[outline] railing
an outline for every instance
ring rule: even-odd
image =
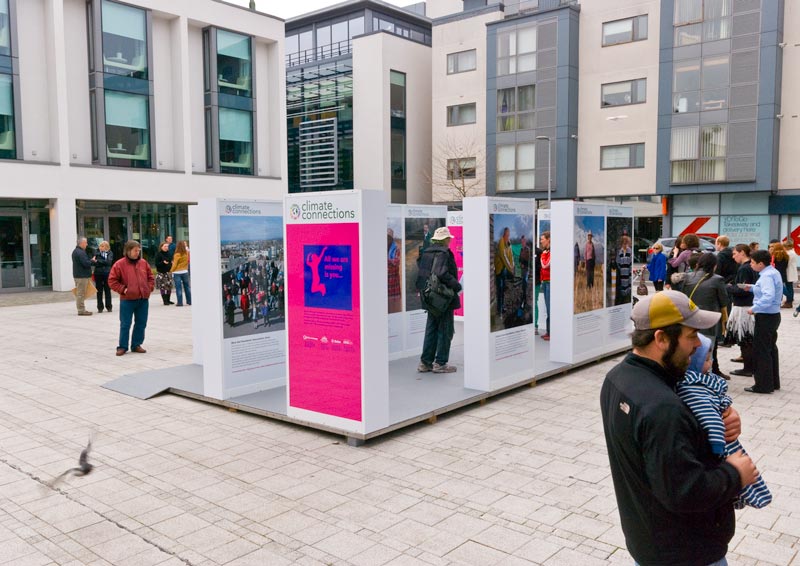
[[[577,5],[580,0],[521,0],[519,3],[505,2],[505,14],[506,16],[518,13],[529,13],[557,8],[566,6]]]
[[[352,40],[344,40],[342,41],[316,48],[308,49],[299,52],[286,55],[286,66],[289,67],[300,65],[318,60],[322,60],[349,54],[352,50]]]

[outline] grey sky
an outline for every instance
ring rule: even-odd
[[[256,10],[287,19],[294,17],[326,7],[341,3],[342,0],[256,0]],[[415,3],[415,0],[383,0],[388,3],[400,6],[405,6]],[[249,6],[249,0],[228,0],[226,1],[244,6]]]

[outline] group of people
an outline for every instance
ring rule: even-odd
[[[141,244],[134,240],[127,241],[123,248],[123,257],[116,260],[108,242],[102,240],[97,251],[91,258],[87,252],[88,239],[80,236],[72,255],[73,272],[77,312],[79,316],[89,316],[93,314],[85,305],[86,296],[90,281],[94,279],[97,292],[97,312],[113,312],[112,290],[120,295],[120,332],[116,355],[122,356],[130,350],[137,353],[147,353],[142,345],[144,341],[149,309],[149,298],[157,283],[165,306],[174,304],[170,299],[173,280],[178,300],[177,306],[183,306],[184,293],[187,305],[191,305],[191,294],[189,276],[189,253],[186,241],[181,241],[175,246],[170,235],[160,246],[155,259],[157,274],[155,278],[148,262],[141,257]]]
[[[256,260],[244,263],[223,275],[222,297],[225,314],[225,323],[234,328],[236,309],[240,310],[243,323],[251,322],[255,330],[261,325],[271,326],[270,313],[283,304],[283,274],[274,261],[267,263],[268,259],[259,256]]]

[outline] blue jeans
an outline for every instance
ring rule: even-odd
[[[177,306],[183,306],[183,294],[186,293],[186,302],[189,306],[192,304],[189,273],[181,273],[183,274],[174,273],[173,277],[175,284],[177,299]]]
[[[794,287],[793,289],[794,283],[792,282],[786,282],[784,285],[784,294],[789,305],[792,305],[794,298]],[[99,291],[98,294],[99,296]]]
[[[728,566],[728,563],[725,556],[723,558],[719,560],[709,564],[706,566]],[[640,566],[639,563],[635,562],[636,566]]]
[[[121,300],[119,309],[120,317],[120,334],[118,347],[127,351],[130,342],[131,348],[135,348],[144,342],[149,309],[149,299],[138,299],[136,300]],[[130,335],[130,331],[132,319],[135,319],[132,337]]]
[[[534,289],[534,324],[536,329],[538,329],[539,319],[539,312],[538,303],[539,295],[541,291],[541,283],[535,284]]]
[[[445,365],[449,360],[449,354],[452,340],[454,333],[454,310],[447,310],[441,317],[435,317],[428,313],[427,318],[423,349],[421,356],[421,362],[431,366],[434,362],[441,365]]]
[[[546,281],[541,283],[541,289],[544,294],[546,313],[546,334],[549,335],[550,333],[550,285],[551,285],[550,281]]]

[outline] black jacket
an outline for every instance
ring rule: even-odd
[[[538,247],[535,247],[534,272],[535,277],[534,280],[535,285],[539,285],[541,282],[541,255],[543,250]]]
[[[733,258],[732,252],[732,248],[728,247],[719,251],[717,255],[717,260],[718,264],[715,272],[721,276],[726,284],[734,283],[738,269],[738,265]]]
[[[644,566],[704,566],[724,557],[735,529],[733,502],[740,490],[740,478],[735,468],[712,453],[706,434],[690,410],[674,392],[675,379],[654,361],[631,353],[609,372],[603,384],[600,397],[603,423],[611,471],[627,548],[634,559]]]
[[[727,307],[728,301],[727,289],[721,276],[714,274],[708,276],[705,271],[700,270],[688,273],[683,283],[676,288],[688,296],[701,309],[720,313],[723,307]],[[715,327],[700,330],[700,332],[712,338],[718,335],[721,330],[721,320]]]
[[[439,244],[432,244],[424,250],[417,260],[418,268],[418,275],[416,283],[417,290],[420,291],[425,288],[427,280],[430,276],[435,261],[439,258],[436,267],[436,274],[442,283],[456,292],[450,304],[450,309],[454,310],[460,308],[461,304],[458,292],[461,291],[461,286],[458,280],[458,272],[453,252],[448,248]]]
[[[172,265],[172,255],[169,251],[165,252],[159,249],[155,257],[155,263],[156,269],[158,273],[169,273]]]
[[[95,253],[94,258],[95,258],[94,269],[95,275],[105,275],[109,274],[114,261],[113,253],[110,250],[105,252],[106,256],[104,259],[103,252],[99,251]]]
[[[78,246],[76,246],[72,253],[73,275],[74,278],[90,278],[92,275],[92,263],[86,251]]]
[[[728,288],[729,295],[731,296],[734,306],[749,307],[753,305],[754,296],[753,292],[742,289],[735,285],[729,285]],[[759,274],[752,269],[749,261],[740,265],[735,280],[735,284],[746,284],[753,285],[757,281]]]

